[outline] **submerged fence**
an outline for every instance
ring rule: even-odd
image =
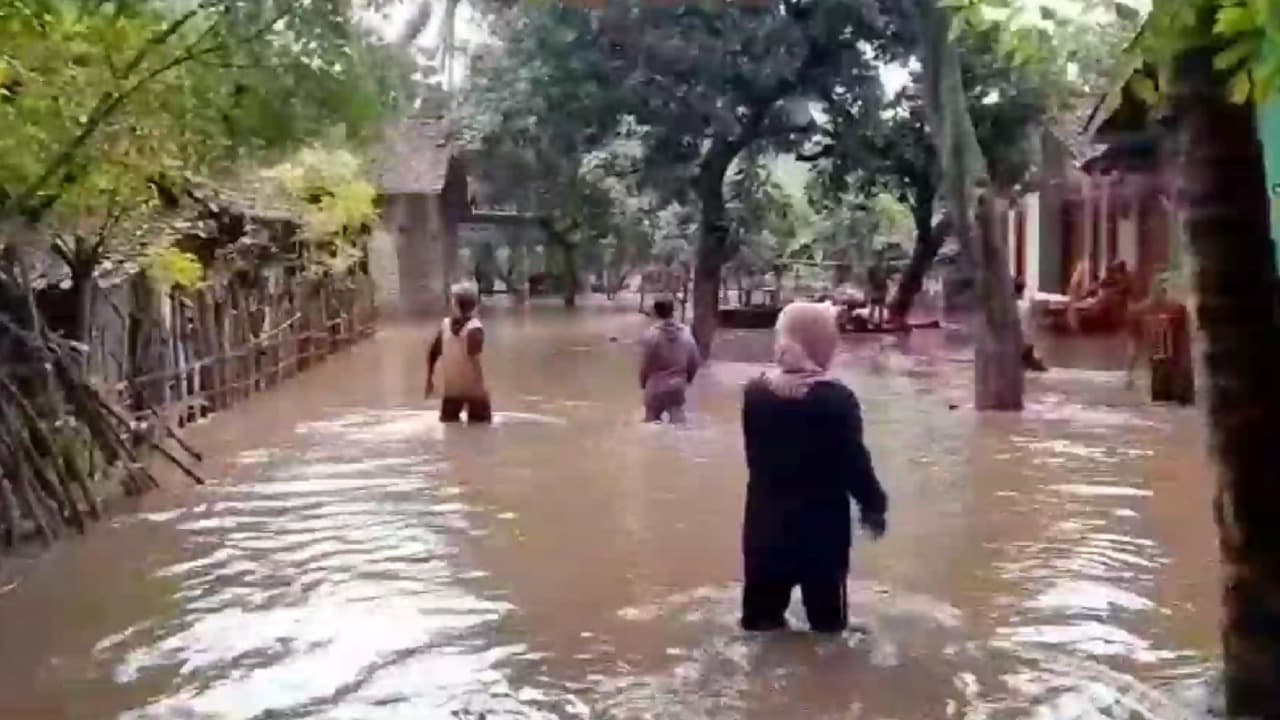
[[[298,276],[286,279],[282,273],[265,273],[247,277],[242,275],[194,288],[157,292],[142,280],[114,293],[105,290],[106,313],[100,309],[89,345],[90,374],[98,385],[140,424],[154,423],[156,418],[180,427],[227,408],[279,384],[322,361],[331,354],[375,332],[376,314],[372,281],[364,274],[312,278]]]

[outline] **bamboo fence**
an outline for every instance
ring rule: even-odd
[[[374,332],[376,321],[372,284],[364,274],[333,279],[294,278],[275,290],[268,281],[249,288],[231,282],[168,294],[169,332],[158,337],[160,368],[116,382],[111,389],[117,399],[142,425],[157,415],[180,427],[232,406],[256,394],[275,387]]]

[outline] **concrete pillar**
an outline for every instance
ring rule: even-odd
[[[442,259],[437,235],[431,232],[432,218],[429,196],[419,194],[404,194],[387,197],[384,202],[384,224],[390,225],[396,241],[400,306],[404,312],[415,315],[436,314],[443,309],[447,285],[443,282]]]
[[[428,209],[427,240],[430,255],[434,258],[434,279],[438,285],[433,289],[438,299],[439,308],[448,308],[450,287],[460,279],[459,268],[459,249],[455,226],[448,222],[443,195],[432,195],[425,198]]]
[[[396,237],[393,229],[387,226],[384,217],[384,225],[375,230],[368,242],[369,273],[374,286],[374,300],[380,314],[392,317],[400,311],[400,273]]]

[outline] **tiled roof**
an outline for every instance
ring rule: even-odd
[[[378,189],[385,194],[438,194],[443,191],[451,158],[456,154],[449,141],[446,122],[436,119],[411,119],[400,122],[388,129],[376,168]]]

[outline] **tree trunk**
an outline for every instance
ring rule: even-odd
[[[92,269],[86,274],[77,269],[72,274],[71,282],[75,300],[74,340],[87,345],[91,337],[94,292]]]
[[[980,410],[1018,410],[1022,409],[1023,377],[1021,360],[1022,342],[1004,244],[1003,223],[995,223],[989,205],[979,194],[976,214],[972,198],[987,173],[964,91],[959,53],[949,34],[950,12],[933,0],[916,0],[913,6],[921,31],[922,88],[931,132],[942,166],[942,190],[958,240],[974,259],[978,275],[978,294],[982,310],[975,347],[975,407]]]
[[[404,48],[409,48],[430,23],[434,7],[434,0],[419,0],[418,5],[414,10],[405,26],[396,39],[397,44]]]
[[[700,164],[696,190],[701,206],[700,233],[693,276],[693,314],[692,333],[703,358],[709,357],[718,323],[722,269],[727,260],[728,230],[723,189],[724,177],[738,150],[734,145],[717,141]]]
[[[709,355],[718,325],[719,296],[718,289],[720,269],[713,261],[705,258],[700,255],[694,273],[692,294],[693,298],[693,318],[692,331],[699,350],[705,358]]]
[[[1215,509],[1219,530],[1223,572],[1224,624],[1222,630],[1227,710],[1230,717],[1280,718],[1280,526],[1275,517],[1280,498],[1277,494],[1276,448],[1280,446],[1280,377],[1274,364],[1280,355],[1275,248],[1270,236],[1265,177],[1253,106],[1228,104],[1223,78],[1212,70],[1213,50],[1207,49],[1180,57],[1175,73],[1174,108],[1178,123],[1178,198],[1184,210],[1183,227],[1196,260],[1195,277],[1199,321],[1205,335],[1212,445],[1220,464]]]
[[[932,194],[926,204],[923,200],[915,209],[916,241],[908,266],[902,277],[890,308],[890,316],[895,321],[906,322],[916,297],[922,289],[924,277],[929,272],[945,238],[943,225],[940,221],[936,227],[933,223],[933,201]]]
[[[576,246],[566,241],[561,244],[564,262],[565,284],[564,307],[569,308],[576,307],[576,300],[579,289],[579,283],[576,252]]]
[[[446,0],[444,15],[442,19],[440,56],[441,60],[441,68],[444,75],[444,88],[448,93],[456,90],[453,80],[455,75],[454,66],[455,57],[456,11],[460,0]]]
[[[574,243],[570,242],[566,234],[556,227],[552,222],[544,220],[542,224],[544,228],[548,242],[560,250],[563,262],[563,278],[565,285],[563,301],[565,307],[570,308],[575,307],[579,284],[576,251],[577,247]]]
[[[978,268],[978,298],[982,309],[975,349],[975,407],[980,410],[1020,411],[1023,407],[1024,373],[1022,356],[1024,346],[1017,314],[1012,278],[1009,272],[1007,259],[1003,202],[985,196],[979,199],[977,228],[971,241]]]

